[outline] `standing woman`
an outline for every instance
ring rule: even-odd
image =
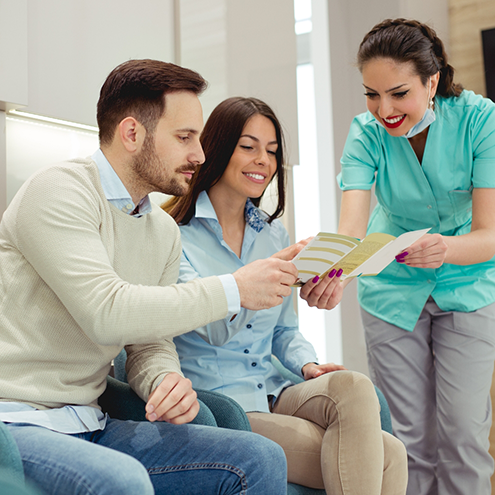
[[[287,457],[289,481],[314,488],[325,488],[328,495],[404,495],[407,483],[406,452],[401,442],[380,428],[379,407],[374,387],[368,377],[333,364],[316,364],[316,352],[300,333],[291,298],[286,298],[279,306],[259,312],[244,310],[174,340],[184,374],[197,387],[221,392],[237,400],[247,413],[253,431],[274,440],[283,447]],[[180,223],[183,251],[179,281],[186,282],[194,278],[230,273],[250,262],[273,255],[291,259],[303,245],[289,247],[288,234],[277,217],[283,212],[285,200],[283,137],[279,121],[266,104],[254,98],[228,98],[216,107],[207,121],[200,139],[207,159],[195,175],[190,192],[184,196],[175,198],[163,207]],[[272,179],[278,186],[278,205],[271,217],[258,208],[260,199]],[[270,360],[274,353],[285,366],[306,381],[295,385],[282,377]],[[335,270],[329,287],[341,284]]]
[[[343,194],[339,232],[361,238],[368,232],[384,232],[397,236],[407,231],[431,227],[430,232],[402,253],[379,276],[359,278],[358,294],[366,337],[370,370],[375,383],[384,393],[391,407],[394,432],[405,444],[409,454],[409,476],[408,495],[489,495],[493,462],[488,452],[491,417],[490,389],[495,353],[495,104],[453,83],[453,69],[448,63],[443,44],[430,27],[415,21],[397,19],[384,21],[373,28],[363,39],[357,56],[369,111],[353,119],[343,154],[340,184]],[[377,205],[369,218],[371,187],[375,182]],[[325,288],[315,286],[308,298],[316,299]],[[323,307],[330,288],[316,305]]]

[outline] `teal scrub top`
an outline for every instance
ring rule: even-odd
[[[377,122],[370,112],[359,115],[353,119],[341,160],[342,170],[337,179],[342,190],[370,190],[374,182],[377,202],[369,221],[368,232],[384,232],[397,236],[408,231],[431,228],[430,233],[438,233],[448,236],[470,233],[472,216],[472,188],[495,188],[495,103],[469,91],[463,91],[459,97],[435,97],[436,120],[430,125],[422,162],[420,163],[408,140],[402,137],[392,137]],[[430,294],[442,310],[468,312],[474,311],[495,301],[495,258],[483,263],[461,266],[446,263],[436,269],[412,268],[394,261],[377,276],[359,278],[358,298],[363,309],[375,316],[408,331],[412,331]]]

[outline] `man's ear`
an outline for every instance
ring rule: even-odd
[[[135,118],[129,116],[121,121],[118,126],[117,132],[121,142],[125,149],[130,153],[135,153],[140,151],[146,135],[146,131],[143,125],[138,122]]]

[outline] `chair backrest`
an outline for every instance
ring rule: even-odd
[[[127,376],[125,369],[125,365],[127,356],[125,349],[122,349],[120,353],[114,358],[114,375],[116,379],[124,383],[128,383]]]

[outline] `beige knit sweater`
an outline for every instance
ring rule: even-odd
[[[129,383],[144,400],[168,371],[180,371],[172,337],[225,317],[227,313],[227,301],[222,285],[217,277],[196,280],[192,283],[175,285],[178,276],[181,248],[179,231],[174,221],[155,204],[151,213],[137,219],[120,211],[107,201],[102,189],[96,164],[89,159],[65,163],[42,170],[25,183],[3,216],[0,229],[0,400],[23,402],[41,409],[60,407],[68,404],[97,406],[97,400],[104,390],[111,360],[127,345]]]

